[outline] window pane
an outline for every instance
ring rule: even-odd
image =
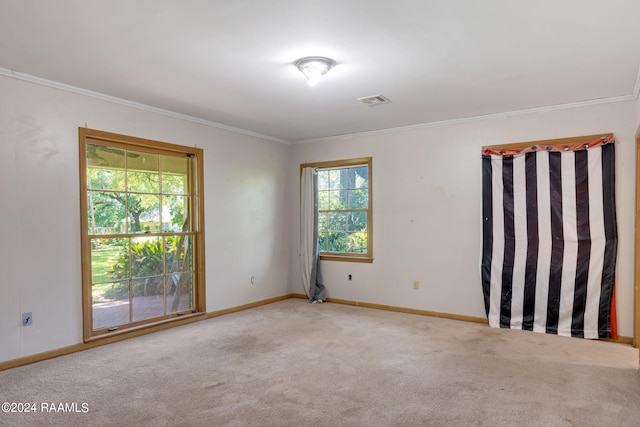
[[[118,234],[123,232],[126,226],[125,222],[126,214],[124,202],[125,202],[125,197],[124,193],[114,192],[92,191],[87,191],[87,214],[89,229],[89,234]]]
[[[333,190],[329,192],[329,210],[333,210],[347,209],[348,194],[348,190]]]
[[[319,213],[318,218],[318,230],[319,234],[321,234],[325,233],[328,229],[328,214],[326,213]]]
[[[346,233],[334,232],[328,232],[327,252],[346,252],[347,244]]]
[[[121,149],[117,148],[93,144],[87,144],[87,153],[86,157],[87,163],[87,180],[88,188],[99,189],[124,190],[125,151]]]
[[[161,166],[162,194],[180,194],[184,195],[189,194],[189,168],[190,162],[188,158],[182,157],[167,156],[161,155],[160,158]]]
[[[348,214],[348,221],[347,226],[349,232],[364,231],[366,232],[367,228],[367,212],[352,212]]]
[[[347,247],[347,252],[352,253],[367,253],[367,236],[366,232],[354,232],[348,234],[347,237],[348,242]]]
[[[154,277],[150,277],[132,280],[132,286],[133,298],[139,297],[152,296],[164,296],[164,276],[156,276]]]
[[[182,175],[178,175],[162,174],[162,194],[188,194],[188,181],[187,177]]]
[[[193,308],[193,274],[189,272],[187,273],[173,273],[166,276],[167,309],[167,313],[172,313],[189,310]]]
[[[329,208],[329,192],[325,190],[319,190],[318,193],[318,209],[321,210],[328,210]]]
[[[127,190],[133,192],[156,193],[160,193],[159,182],[159,177],[158,154],[153,154],[128,150],[127,153]]]
[[[325,233],[323,233],[319,235],[319,250],[320,252],[324,252],[328,251],[328,235]]]
[[[92,282],[93,284],[105,282],[109,282],[115,279],[127,278],[129,276],[128,269],[128,239],[101,238],[97,239],[91,239],[91,262]],[[119,273],[126,269],[126,274],[122,275]]]
[[[125,281],[106,283],[92,286],[92,292],[94,296],[94,301],[92,305],[93,329],[101,329],[121,325],[130,321],[129,304],[129,280]],[[94,295],[102,295],[98,298]]]
[[[160,155],[161,168],[162,174],[171,174],[185,176],[185,177],[189,175],[190,165],[190,158],[182,156],[180,157],[174,156]]]
[[[339,212],[328,212],[328,230],[333,231],[346,232],[346,224],[347,214]]]
[[[349,209],[360,209],[368,207],[368,190],[351,190],[349,193]]]
[[[187,272],[193,270],[193,241],[192,236],[186,235],[178,235],[174,236],[169,236],[165,237],[165,249],[166,269],[167,275],[171,272]]]
[[[87,144],[87,167],[112,167],[120,169],[124,169],[125,165],[125,153],[123,149],[97,144]]]
[[[164,276],[157,276],[141,279],[136,279],[132,280],[132,291],[133,295],[132,302],[132,321],[138,321],[155,317],[163,316],[165,314],[164,299]]]
[[[349,188],[368,188],[368,167],[361,167],[349,169]]]
[[[128,207],[129,233],[156,233],[160,232],[160,196],[150,195],[144,195],[134,194],[128,196]]]
[[[326,170],[320,170],[322,171],[318,171],[318,181],[317,185],[318,189],[323,190],[328,189],[329,187],[329,182],[328,184],[329,176],[329,172]]]
[[[87,168],[87,183],[88,189],[125,191],[124,170],[101,168]]]
[[[134,172],[128,171],[127,176],[128,191],[132,192],[151,193],[159,193],[159,174],[150,172]]]
[[[347,172],[343,169],[335,169],[333,170],[328,170],[329,182],[329,188],[332,189],[339,189],[344,188],[346,187],[341,185],[341,177]],[[346,183],[346,177],[345,179],[345,185]]]
[[[142,172],[150,172],[159,173],[159,155],[157,154],[138,151],[131,150],[127,150],[127,160],[126,167],[129,172],[135,171]]]
[[[162,230],[166,233],[187,231],[191,231],[188,221],[188,214],[189,198],[184,196],[163,196],[162,223]]]
[[[131,277],[146,277],[160,275],[164,274],[164,260],[163,239],[160,237],[136,237],[131,240]]]

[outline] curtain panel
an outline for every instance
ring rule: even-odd
[[[322,282],[319,269],[318,234],[318,207],[317,184],[317,169],[309,167],[302,170],[301,183],[301,210],[300,223],[301,267],[303,286],[310,303],[323,302],[325,299],[325,288]]]
[[[545,333],[594,339],[615,337],[615,315],[614,288],[617,239],[615,200],[615,147],[613,134],[569,144],[542,145],[511,149],[484,147],[482,154],[482,211],[483,217],[481,275],[485,309],[491,327],[522,329]]]

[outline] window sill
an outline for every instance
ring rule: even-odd
[[[334,261],[345,262],[368,263],[373,263],[373,258],[371,257],[354,256],[340,255],[325,255],[321,254],[319,258],[322,261]]]
[[[130,327],[125,327],[120,330],[99,333],[85,338],[83,343],[88,343],[96,341],[101,341],[114,342],[137,336],[143,335],[200,320],[207,312],[196,312],[194,313],[187,313],[183,315],[176,315],[155,322],[145,323]]]

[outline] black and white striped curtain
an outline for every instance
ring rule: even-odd
[[[485,307],[490,327],[521,329],[553,334],[597,339],[612,337],[612,315],[615,320],[613,298],[617,240],[615,201],[615,148],[613,134],[570,144],[532,146],[511,150],[483,148],[483,201],[483,236],[481,273]]]

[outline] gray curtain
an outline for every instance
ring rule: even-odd
[[[317,184],[317,170],[314,168],[304,168],[301,179],[301,216],[300,220],[301,226],[301,267],[303,279],[303,285],[310,302],[313,303],[323,302],[325,299],[325,287],[322,283],[319,267],[318,234],[318,207]]]

